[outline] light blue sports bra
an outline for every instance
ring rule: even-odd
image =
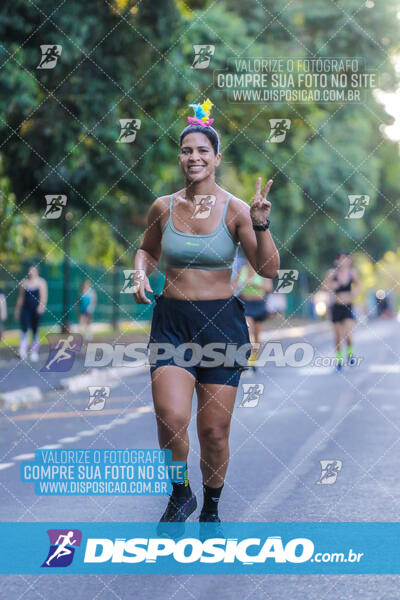
[[[162,254],[166,267],[214,270],[220,270],[232,268],[239,244],[233,240],[225,221],[227,210],[231,196],[226,200],[221,220],[216,230],[209,234],[200,235],[181,232],[175,228],[172,218],[173,202],[173,195],[171,195],[169,217],[163,229],[162,236]]]

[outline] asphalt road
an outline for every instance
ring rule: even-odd
[[[241,407],[244,387],[239,387],[231,431],[231,459],[220,508],[223,521],[397,521],[400,510],[399,454],[400,442],[400,385],[400,323],[393,321],[373,321],[357,329],[355,350],[362,363],[338,374],[325,367],[278,367],[271,364],[242,379],[241,384],[255,383],[265,385],[256,407]],[[19,481],[19,462],[31,458],[34,450],[45,445],[57,445],[63,448],[158,448],[152,404],[149,373],[144,372],[112,382],[110,397],[102,411],[83,411],[88,401],[88,391],[74,393],[57,389],[56,376],[47,389],[46,399],[27,408],[0,412],[0,521],[156,521],[166,505],[166,496],[128,497],[66,497],[36,496],[32,484]],[[172,600],[213,598],[253,600],[257,599],[324,600],[338,599],[379,600],[400,598],[400,577],[384,575],[209,575],[122,575],[39,576],[2,575],[0,579],[1,591],[7,599],[105,600],[134,598]],[[38,368],[2,363],[0,367],[0,380],[15,389],[15,376],[23,386],[39,381]],[[201,499],[198,441],[193,417],[189,432],[191,444],[189,472],[192,487]],[[317,485],[321,472],[320,460],[341,461],[342,466],[334,485]],[[321,356],[333,356],[331,335],[327,332],[308,335],[307,340]],[[299,339],[284,341],[284,347]]]

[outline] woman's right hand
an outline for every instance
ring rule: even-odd
[[[144,274],[144,278],[140,283],[139,287],[137,291],[132,294],[136,303],[141,304],[151,304],[151,300],[147,297],[145,292],[154,293],[150,285],[149,280],[146,274]]]

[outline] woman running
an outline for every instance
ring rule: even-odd
[[[90,328],[97,301],[97,295],[94,289],[92,288],[89,280],[84,280],[81,290],[81,294],[79,298],[79,329],[86,341],[91,340],[91,333]]]
[[[352,260],[347,252],[340,252],[336,255],[334,263],[335,268],[329,270],[322,285],[322,289],[329,291],[333,294],[333,302],[331,305],[331,316],[334,328],[336,351],[337,365],[336,370],[341,372],[343,365],[342,343],[345,339],[347,346],[347,361],[349,365],[354,365],[353,350],[353,333],[355,317],[352,308],[352,302],[359,292],[360,280],[357,272],[353,267]]]
[[[202,105],[195,105],[205,110],[201,119],[188,119],[192,124],[181,131],[178,161],[185,180],[184,187],[170,196],[159,197],[150,207],[147,226],[142,243],[135,257],[135,267],[146,275],[134,297],[137,303],[151,304],[145,293],[152,292],[147,276],[155,269],[161,256],[164,261],[166,278],[162,295],[157,297],[152,322],[150,342],[166,342],[176,347],[188,342],[200,344],[202,348],[211,343],[250,344],[242,302],[234,296],[231,282],[232,266],[239,242],[249,261],[262,277],[274,278],[279,267],[279,255],[268,229],[271,204],[266,198],[273,181],[268,181],[261,193],[261,178],[257,179],[256,192],[251,207],[222,188],[215,182],[215,172],[221,161],[220,137],[210,125],[209,112],[211,104],[208,100]],[[156,363],[151,366],[152,390],[157,422],[160,448],[171,449],[173,461],[184,461],[186,471],[185,482],[173,481],[173,492],[160,522],[184,522],[197,506],[196,498],[190,487],[187,475],[187,461],[189,446],[187,429],[191,418],[192,398],[195,388],[198,397],[197,428],[201,451],[200,467],[202,472],[204,501],[199,521],[219,523],[218,505],[229,460],[228,437],[237,388],[243,366],[236,359],[232,366],[177,366],[178,360],[157,358]]]
[[[20,319],[21,333],[19,348],[19,357],[24,360],[27,358],[28,350],[28,330],[32,330],[32,342],[30,355],[30,359],[34,362],[39,361],[39,348],[38,329],[40,318],[46,308],[48,296],[48,290],[46,281],[39,276],[37,267],[31,265],[28,270],[28,276],[21,282],[14,315],[16,320]]]
[[[239,298],[244,302],[246,319],[249,325],[250,340],[253,345],[253,351],[249,361],[250,366],[255,370],[254,363],[257,357],[258,349],[260,341],[260,335],[262,324],[266,319],[268,315],[266,304],[266,297],[268,293],[272,292],[273,288],[272,280],[263,277],[257,274],[252,265],[248,263],[243,266],[239,271],[236,277],[233,285],[235,289],[239,291]]]

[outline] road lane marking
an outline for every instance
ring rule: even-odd
[[[303,326],[299,326],[277,329],[266,331],[260,333],[260,341],[264,342],[269,340],[273,338],[278,340],[286,338],[301,337],[315,333],[321,333],[329,329],[330,329],[330,322],[324,322],[309,324]]]
[[[308,367],[303,367],[296,370],[299,375],[306,376],[314,376],[332,374],[336,374],[336,370],[335,367],[322,367],[310,366]],[[395,374],[400,373],[400,364],[376,364],[367,366],[370,373],[384,373],[388,374],[392,373]],[[344,365],[344,369],[348,374],[351,370],[355,370],[356,367],[351,367],[347,365]]]
[[[102,431],[108,430],[118,425],[126,424],[129,419],[137,419],[143,414],[148,413],[153,411],[152,406],[141,406],[129,412],[124,418],[116,419],[110,423],[97,426],[92,430],[84,430],[77,433],[75,437],[68,437],[60,438],[56,444],[50,444],[39,447],[38,450],[57,449],[62,448],[62,444],[67,443],[73,443],[79,440],[80,437],[90,436],[99,434]],[[35,454],[31,453],[25,453],[14,457],[15,460],[31,460],[35,458]],[[0,470],[4,470],[15,465],[14,461],[7,463],[0,463]],[[24,419],[28,418],[32,419],[35,415],[32,414],[28,415],[19,415]],[[117,412],[120,414],[122,410],[116,409],[106,412],[115,414]],[[76,416],[75,412],[73,412],[68,414],[68,416]],[[65,413],[59,413],[65,418]],[[36,414],[41,416],[41,412]],[[103,414],[107,411],[101,411]],[[85,412],[85,416],[89,413]]]
[[[391,396],[400,394],[400,390],[396,390],[392,388],[373,388],[366,392],[367,396],[371,394],[380,394],[391,395]]]
[[[373,365],[370,365],[369,370],[374,373],[400,373],[400,364],[377,364]]]
[[[0,463],[0,470],[3,470],[8,468],[14,465],[14,463]]]
[[[29,402],[37,402],[42,400],[42,393],[39,387],[35,386],[28,387],[22,388],[9,392],[3,393],[0,396],[0,400],[5,403],[5,408],[14,405],[18,405]]]
[[[35,420],[64,418],[77,417],[99,417],[107,415],[116,414],[120,415],[123,410],[122,408],[117,409],[105,409],[101,411],[63,411],[47,413],[32,413],[13,416],[11,420],[16,421],[20,420],[22,421],[35,419]],[[136,414],[134,411],[145,412],[151,412],[152,408],[150,406],[148,410],[142,411],[140,409],[135,409],[127,414]],[[5,417],[1,419],[9,421],[9,417]]]
[[[323,375],[332,374],[336,374],[335,371],[333,367],[303,367],[297,370],[300,375],[308,376]]]
[[[61,446],[60,444],[47,444],[49,445],[45,445],[38,448],[40,450],[54,449],[58,449],[62,447]]]
[[[30,460],[34,458],[35,457],[34,453],[27,453],[25,454],[21,454],[13,457],[15,461],[16,460]]]
[[[131,377],[148,371],[151,365],[147,365],[145,360],[140,361],[135,361],[136,366],[128,367],[114,367],[104,368],[100,371],[97,369],[93,369],[88,373],[78,375],[61,379],[60,383],[62,387],[67,389],[72,392],[86,390],[89,385],[108,385],[111,380],[114,382],[121,382],[121,379],[125,377]]]
[[[137,412],[140,413],[144,413],[153,412],[153,406],[146,405],[148,406],[142,406],[137,408]]]

